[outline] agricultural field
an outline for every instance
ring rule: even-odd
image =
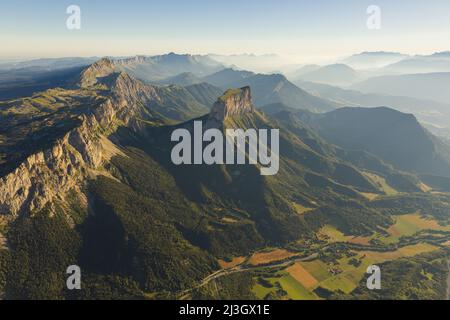
[[[301,264],[297,262],[290,267],[285,270],[291,275],[291,277],[294,279],[307,289],[315,288],[318,284],[318,280],[305,269]]]
[[[434,218],[425,217],[418,213],[412,214],[393,216],[395,223],[385,230],[386,234],[375,233],[371,236],[367,237],[353,236],[347,236],[345,235],[334,227],[329,225],[322,227],[318,234],[319,239],[325,240],[330,243],[341,242],[364,245],[369,245],[371,240],[377,240],[383,244],[393,244],[398,242],[403,237],[410,237],[423,230],[444,231],[450,231],[450,226],[442,226]]]
[[[297,255],[284,249],[275,249],[275,250],[264,252],[260,252],[253,254],[249,260],[250,265],[261,265],[283,260],[291,257]]]
[[[258,282],[253,288],[252,290],[255,296],[259,299],[263,299],[268,297],[268,295],[276,296],[278,298],[286,300],[288,299],[297,300],[315,300],[319,298],[308,288],[306,288],[286,271],[281,271],[273,274],[274,277],[264,278],[264,283],[262,284]]]
[[[321,299],[314,291],[319,288],[324,289],[330,292],[340,292],[346,294],[350,293],[357,288],[366,271],[368,266],[407,257],[411,257],[437,250],[439,248],[432,245],[420,243],[415,245],[407,246],[394,251],[387,252],[365,251],[357,252],[353,251],[351,256],[341,258],[333,262],[325,262],[319,259],[307,262],[297,262],[283,270],[275,272],[272,277],[264,277],[264,285],[257,281],[257,283],[253,288],[253,292],[258,298],[263,299],[270,293],[275,294],[280,291],[285,294],[282,298],[286,299],[301,300]]]
[[[413,214],[394,216],[396,223],[387,230],[391,236],[395,237],[408,236],[412,235],[421,230],[429,230],[446,231],[450,231],[450,226],[442,226],[435,220],[430,218],[426,218],[417,213]]]
[[[345,242],[357,244],[368,245],[371,239],[375,238],[373,237],[363,237],[347,236],[343,234],[343,233],[333,226],[329,225],[325,225],[317,234],[319,239],[324,240],[330,243],[341,242]]]
[[[410,257],[424,253],[433,251],[438,249],[438,247],[425,243],[419,243],[419,244],[408,246],[402,247],[395,251],[387,252],[365,251],[361,251],[360,253],[363,257],[367,257],[371,261],[378,263],[394,260],[405,257]]]
[[[220,260],[218,261],[220,266],[224,269],[227,269],[232,268],[242,263],[246,260],[246,257],[235,257],[230,260],[231,261]]]

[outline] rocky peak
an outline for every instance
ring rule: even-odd
[[[222,121],[228,117],[254,111],[254,107],[252,102],[251,91],[250,87],[245,87],[238,89],[230,89],[225,92],[215,103],[212,108],[210,116],[217,120]]]
[[[102,59],[94,63],[88,67],[81,73],[80,78],[78,83],[80,87],[86,88],[95,85],[97,82],[97,78],[105,77],[109,75],[115,71],[115,64],[111,59],[107,58],[102,58]]]

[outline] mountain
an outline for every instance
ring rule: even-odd
[[[409,57],[409,56],[404,54],[393,52],[388,52],[380,51],[378,52],[364,52],[357,54],[351,56],[342,60],[342,64],[343,63],[353,68],[358,69],[370,69],[381,68],[398,62]]]
[[[196,99],[196,100],[205,106],[209,107],[213,105],[213,104],[222,94],[222,89],[219,88],[204,82],[196,84],[183,87]]]
[[[450,60],[437,59],[421,58],[411,58],[399,62],[385,67],[384,70],[386,73],[397,74],[404,74],[427,73],[446,72],[450,72]]]
[[[124,73],[107,74],[112,62],[103,59],[80,74],[80,89],[75,91],[58,90],[42,93],[49,100],[41,107],[33,103],[23,122],[19,114],[16,123],[10,123],[10,136],[20,128],[23,134],[41,124],[42,129],[31,135],[19,134],[21,147],[32,140],[32,149],[11,164],[10,170],[3,172],[0,181],[1,199],[1,213],[12,225],[7,235],[12,264],[7,264],[8,274],[14,275],[19,268],[25,272],[26,288],[20,279],[12,276],[7,279],[6,296],[12,298],[57,297],[62,294],[64,279],[55,272],[68,263],[81,265],[87,288],[77,298],[143,297],[145,292],[176,292],[194,286],[196,282],[219,268],[214,256],[224,256],[236,253],[244,254],[270,243],[281,243],[301,237],[311,237],[307,223],[297,215],[291,201],[310,203],[333,201],[336,196],[320,190],[320,185],[325,184],[343,197],[360,197],[354,190],[332,181],[331,177],[342,181],[340,170],[346,169],[355,174],[360,189],[370,191],[374,188],[357,170],[321,156],[287,132],[282,134],[281,147],[288,152],[282,158],[299,160],[298,164],[286,162],[283,178],[264,179],[255,165],[184,166],[175,166],[170,160],[170,135],[176,127],[191,129],[195,120],[173,126],[153,124],[154,115],[179,116],[160,104],[174,94],[173,88],[162,88],[146,85]],[[218,99],[210,114],[198,119],[208,125],[223,129],[237,126],[275,128],[275,124],[253,108],[248,88],[228,91]],[[371,215],[371,221],[388,221],[363,206],[357,215]],[[303,175],[297,182],[286,174],[291,170]],[[37,276],[43,270],[57,275],[52,278]],[[179,103],[178,112],[184,112],[189,103]],[[42,116],[52,108],[62,111]],[[358,226],[355,220],[354,230],[364,230],[368,227]],[[49,247],[60,249],[50,254]],[[288,181],[291,185],[288,190],[283,187]],[[323,172],[324,178],[313,172]],[[216,116],[221,109],[222,117]]]
[[[257,107],[261,107],[268,104],[278,103],[282,103],[291,108],[296,109],[304,109],[316,111],[324,111],[334,109],[336,105],[324,99],[321,99],[310,94],[291,83],[285,76],[278,74],[264,75],[266,74],[256,74],[246,71],[238,71],[231,69],[227,69],[206,77],[204,80],[212,84],[223,88],[230,87],[239,87],[250,86],[252,89],[254,102]]]
[[[350,67],[344,64],[334,64],[319,68],[301,75],[296,79],[294,79],[294,82],[298,80],[304,80],[319,83],[323,83],[333,85],[342,86],[346,86],[351,84],[357,81],[360,77],[356,71]]]
[[[175,85],[186,86],[201,83],[202,81],[201,79],[192,73],[188,72],[185,72],[172,77],[170,77],[159,82],[161,84],[171,84]]]
[[[155,56],[138,56],[122,58],[104,58],[111,62],[110,68],[116,72],[126,72],[136,78],[146,83],[161,84],[170,84],[187,85],[202,82],[198,79],[223,69],[223,65],[206,56],[185,54],[181,55],[173,53],[163,55]],[[40,74],[40,70],[45,70],[45,72],[54,71],[74,70],[73,75],[78,74],[89,64],[94,64],[95,62],[88,59],[80,60],[74,59],[50,60],[41,60],[22,63],[15,63],[16,67],[15,72],[20,73],[24,69],[32,68],[31,72]],[[15,78],[11,77],[5,77],[5,83],[10,83]],[[11,72],[9,68],[4,71],[0,68],[0,85],[2,73]],[[44,82],[41,78],[38,79],[40,84]],[[67,76],[64,80],[66,81],[71,77]]]
[[[255,76],[256,74],[252,72],[248,71],[240,70],[236,70],[231,68],[227,68],[207,76],[203,78],[204,81],[216,86],[221,87],[227,87],[231,84],[236,83],[245,79]]]
[[[118,70],[127,72],[137,78],[147,83],[158,82],[167,78],[176,76],[183,73],[190,73],[198,77],[202,77],[220,70],[224,68],[222,64],[212,59],[207,56],[169,53],[169,54],[147,57],[149,56],[142,56],[120,59],[115,62],[116,67]]]
[[[333,86],[302,81],[297,84],[314,95],[333,101],[342,105],[354,107],[371,107],[386,106],[405,113],[413,113],[424,126],[435,134],[440,136],[444,136],[450,133],[450,104],[441,103],[430,100],[425,100],[407,97],[385,95],[370,93],[364,93],[354,90],[343,89]]]
[[[310,65],[305,65],[300,68],[290,72],[287,74],[288,78],[295,79],[296,79],[304,75],[317,70],[321,68],[321,66],[313,64],[308,64]]]
[[[261,111],[268,115],[274,115],[283,111],[295,112],[296,110],[289,107],[281,103],[272,103],[274,104],[269,104],[264,106],[260,108]]]
[[[436,52],[428,56],[428,57],[433,58],[439,58],[450,59],[450,51],[444,51],[440,52]]]
[[[241,69],[264,73],[268,72],[272,72],[279,69],[291,64],[288,60],[275,54],[265,54],[263,55],[247,54],[221,55],[217,54],[209,54],[208,56],[214,60],[218,61],[226,66]]]
[[[448,52],[439,52],[429,55],[418,55],[404,59],[395,63],[388,65],[383,68],[383,71],[387,73],[400,74],[430,73],[446,72],[450,72],[450,56]]]
[[[411,97],[419,99],[431,100],[443,103],[450,104],[450,95],[446,89],[450,84],[450,73],[443,72],[439,73],[432,73],[416,74],[398,75],[375,77],[353,85],[351,88],[357,90],[367,93],[377,93],[390,95]]]
[[[432,174],[444,176],[449,176],[450,164],[450,149],[427,131],[419,124],[413,115],[403,113],[387,108],[342,108],[337,110],[318,116],[310,122],[323,138],[345,149],[361,149],[373,154],[387,162],[393,164],[397,169],[422,174]]]

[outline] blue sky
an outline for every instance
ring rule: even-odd
[[[450,1],[446,0],[297,0],[224,0],[220,1],[208,0],[123,1],[85,0],[39,0],[0,0],[0,58],[20,58],[37,57],[154,54],[167,52],[212,53],[275,53],[302,62],[339,57],[356,52],[382,50],[410,53],[426,53],[450,49]],[[66,27],[66,9],[71,3],[81,7],[81,30],[69,31]],[[367,17],[366,8],[373,3],[381,8],[381,30],[369,30],[366,25]]]

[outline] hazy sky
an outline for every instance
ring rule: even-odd
[[[155,54],[173,51],[180,53],[254,53],[258,54],[273,53],[288,57],[297,62],[309,62],[338,57],[362,51],[399,51],[407,53],[427,53],[438,51],[450,50],[450,0],[309,0],[220,0],[166,0],[162,1],[148,0],[107,1],[95,0],[38,0],[0,0],[0,58],[13,58]],[[73,3],[81,8],[81,30],[71,31],[66,28],[66,8]],[[378,5],[381,9],[381,30],[369,30],[366,25],[368,16],[366,10],[369,5]]]

